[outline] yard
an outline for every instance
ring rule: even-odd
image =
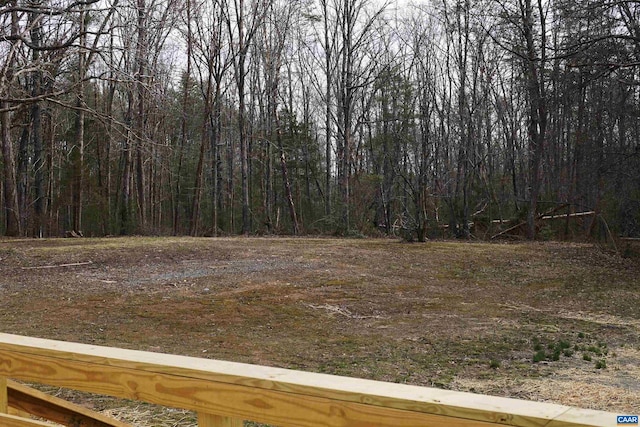
[[[38,337],[234,361],[542,401],[623,413],[640,409],[640,263],[637,259],[621,258],[590,245],[562,243],[520,243],[496,244],[431,241],[420,245],[380,239],[240,238],[136,238],[17,240],[0,240],[0,331]],[[138,425],[194,425],[190,413],[72,392],[49,390]]]

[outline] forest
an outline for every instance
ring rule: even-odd
[[[425,0],[419,1],[331,0],[0,0],[0,113],[1,145],[0,232],[6,236],[127,235],[335,234],[345,236],[396,234],[421,241],[432,237],[491,238],[511,230],[522,237],[584,239],[606,232],[613,236],[640,237],[640,0]]]

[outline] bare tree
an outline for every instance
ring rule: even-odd
[[[6,215],[6,226],[5,235],[10,236],[17,236],[21,234],[21,228],[17,189],[17,182],[15,172],[15,160],[11,135],[11,120],[14,109],[8,101],[14,77],[16,57],[18,50],[17,40],[19,36],[18,15],[16,11],[3,11],[1,17],[4,28],[9,27],[11,37],[14,41],[7,44],[3,42],[4,62],[0,71],[0,96],[4,99],[0,103],[0,113],[1,139],[3,159],[4,185],[4,208]],[[6,3],[10,7],[16,8],[16,1]]]
[[[240,150],[241,178],[242,206],[242,224],[241,233],[246,234],[251,233],[251,204],[249,190],[249,160],[246,116],[247,112],[246,101],[247,56],[254,38],[264,19],[265,14],[268,9],[268,0],[253,0],[251,4],[245,7],[245,0],[233,0],[233,16],[228,12],[226,19],[229,37],[234,59],[234,75],[237,88],[238,104],[238,130]]]
[[[337,0],[335,5],[339,42],[337,49],[340,53],[335,84],[339,139],[337,145],[337,167],[342,206],[341,219],[344,232],[348,232],[350,228],[350,222],[351,178],[355,143],[356,107],[361,99],[363,92],[376,78],[379,71],[377,61],[366,54],[369,44],[375,36],[375,26],[387,5],[371,10],[366,0]]]
[[[525,91],[528,103],[528,196],[527,235],[530,239],[534,239],[536,235],[536,222],[539,197],[542,179],[542,161],[547,139],[547,123],[548,119],[547,102],[547,69],[548,57],[547,28],[549,5],[543,0],[519,0],[512,3],[494,2],[503,11],[505,23],[497,27],[506,30],[507,39],[493,35],[494,39],[520,60],[525,79]]]

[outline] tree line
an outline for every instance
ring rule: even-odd
[[[609,233],[631,237],[640,235],[640,0],[425,0],[417,4],[355,0],[1,0],[0,5],[0,123],[2,177],[0,231],[8,236],[167,234],[204,235],[270,233],[391,234],[400,231],[421,241],[430,236],[487,237],[518,225],[526,237],[586,237],[606,226]]]

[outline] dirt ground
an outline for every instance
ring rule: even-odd
[[[292,238],[135,238],[24,240],[0,240],[0,332],[242,362],[551,402],[624,413],[640,411],[640,262],[636,259],[624,259],[585,244],[545,243],[496,244],[448,242],[408,244],[390,240],[355,240]],[[168,425],[193,426],[191,413],[70,393],[78,401],[141,426],[158,425],[158,417],[169,419]]]

